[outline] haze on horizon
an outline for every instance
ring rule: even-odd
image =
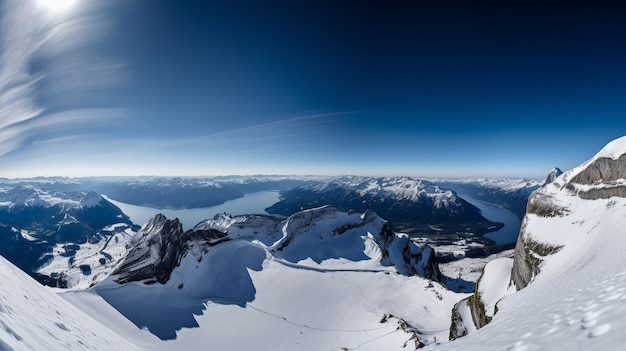
[[[626,45],[624,41],[626,4],[602,3],[425,1],[405,2],[313,1],[172,1],[0,0],[0,165],[0,177],[142,175],[320,174],[397,175],[436,177],[512,176],[542,178],[556,165],[565,170],[589,158],[606,143],[626,133]]]

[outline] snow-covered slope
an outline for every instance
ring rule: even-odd
[[[35,281],[4,258],[0,256],[0,321],[0,350],[5,351],[34,350],[118,350],[123,351],[139,349],[91,318]]]
[[[626,174],[626,136],[612,142],[589,161],[559,176],[556,180],[533,193],[529,200],[528,209],[516,248],[514,262],[511,276],[488,282],[483,286],[479,282],[479,289],[491,296],[503,295],[503,286],[510,283],[521,290],[505,297],[497,305],[497,312],[490,323],[480,330],[458,340],[433,348],[443,350],[466,350],[470,349],[493,350],[623,350],[626,307],[626,242],[623,237],[626,224],[626,197],[624,193]]]
[[[332,177],[321,183],[302,186],[281,192],[281,201],[266,209],[267,212],[287,216],[301,210],[327,205],[331,205],[343,211],[354,210],[361,212],[371,209],[394,224],[398,231],[422,234],[455,234],[460,233],[481,234],[497,228],[498,224],[489,221],[481,216],[480,210],[461,198],[454,192],[423,180],[406,177],[396,177],[380,178],[352,176]]]
[[[396,350],[409,349],[447,338],[452,305],[468,294],[453,293],[439,283],[443,278],[434,259],[434,252],[429,246],[416,244],[405,235],[393,233],[388,224],[374,213],[345,212],[326,206],[297,213],[282,221],[271,217],[219,215],[183,233],[178,222],[157,216],[144,226],[133,240],[129,255],[114,274],[88,292],[63,294],[72,302],[108,325],[126,325],[120,333],[150,349],[248,349],[265,350],[322,349]],[[124,318],[130,320],[137,328],[130,332]],[[145,328],[160,339],[148,336],[140,328]],[[117,312],[106,309],[106,302],[114,307]]]
[[[124,251],[125,242],[134,234],[135,227],[121,210],[94,192],[88,191],[76,192],[55,190],[35,185],[0,185],[0,253],[19,267],[33,274],[40,281],[53,286],[73,286],[79,288],[85,288],[103,279],[103,275],[110,273]]]
[[[482,201],[500,206],[516,214],[521,219],[524,217],[526,205],[529,195],[543,184],[541,181],[523,178],[478,178],[456,179],[446,178],[448,179],[429,179],[434,183],[454,190],[461,194],[465,194]]]

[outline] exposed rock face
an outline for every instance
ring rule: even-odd
[[[586,250],[588,236],[601,235],[601,230],[596,230],[601,223],[601,217],[593,216],[592,212],[610,209],[614,200],[606,201],[612,197],[626,197],[626,136],[612,142],[590,160],[560,176],[553,179],[549,176],[545,185],[530,196],[515,250],[509,281],[519,290],[529,285],[541,271],[545,261],[563,249]],[[457,304],[453,309],[450,336],[451,340],[464,335],[474,326],[479,328],[488,323],[495,312],[491,313],[485,308],[490,306],[484,303],[479,290],[484,286],[482,276],[473,295]],[[469,314],[472,318],[472,325],[465,320]],[[490,265],[493,261],[485,267],[485,272]],[[495,301],[492,294],[490,301]]]
[[[331,258],[343,258],[356,261],[377,258],[384,266],[394,266],[401,275],[417,275],[445,284],[437,263],[435,252],[430,246],[412,241],[408,235],[394,233],[390,224],[371,211],[362,215],[355,212],[343,212],[329,206],[299,212],[282,221],[268,217],[218,215],[214,219],[205,221],[197,225],[194,229],[183,232],[182,226],[178,220],[169,220],[164,216],[159,214],[146,223],[129,245],[130,249],[126,257],[113,273],[118,283],[141,281],[147,284],[167,282],[174,268],[180,264],[182,258],[191,250],[208,250],[208,248],[230,240],[252,241],[260,238],[260,243],[272,238],[279,238],[267,246],[270,253],[295,264],[307,258],[319,263]],[[367,256],[364,252],[368,242],[373,242],[381,256]]]
[[[445,284],[436,259],[436,254],[434,249],[427,245],[421,245],[414,242],[407,236],[399,236],[394,233],[390,224],[386,222],[377,238],[381,238],[377,242],[383,253],[383,259],[396,266],[399,273],[410,276],[416,275]],[[394,257],[394,250],[399,250],[395,247],[401,247],[402,256],[401,260]]]
[[[370,259],[363,253],[364,237],[370,237],[376,244],[382,255],[381,264],[388,266],[394,266],[400,274],[409,276],[417,275],[445,284],[437,263],[435,252],[430,246],[412,241],[408,235],[395,233],[390,223],[382,219],[373,211],[368,211],[363,215],[353,212],[343,212],[331,206],[322,207],[296,213],[286,220],[282,229],[285,236],[273,246],[274,250],[279,251],[282,256],[288,260],[296,262],[308,257],[319,263],[328,258],[337,258],[341,257],[355,260]],[[312,251],[311,246],[318,248]]]
[[[451,340],[465,335],[483,327],[489,323],[497,311],[497,303],[511,291],[508,278],[510,274],[513,261],[509,258],[499,258],[490,262],[484,267],[483,272],[477,283],[473,294],[455,305],[452,312],[452,322],[449,335]]]
[[[578,184],[588,185],[592,185],[599,182],[608,183],[622,179],[626,179],[626,154],[625,154],[616,159],[602,157],[595,160],[582,171],[572,178],[570,182]]]
[[[542,217],[562,217],[567,215],[570,211],[567,207],[563,206],[557,198],[558,194],[568,193],[586,200],[607,199],[614,196],[626,197],[626,153],[616,157],[603,157],[604,149],[595,157],[581,166],[569,172],[561,184],[554,183],[552,188],[545,187],[533,193],[529,199],[527,207],[527,214]],[[559,251],[561,246],[538,241],[534,237],[527,229],[528,216],[526,216],[522,225],[515,250],[514,264],[511,278],[518,290],[524,288],[540,271],[541,265],[545,258]]]
[[[513,270],[510,276],[518,291],[527,286],[534,277],[540,272],[540,268],[542,263],[546,257],[559,251],[562,246],[551,245],[533,240],[526,230],[525,222],[521,228],[515,250]]]
[[[545,180],[543,184],[544,185],[549,184],[555,181],[563,172],[557,167],[555,167],[548,175]]]
[[[178,219],[168,220],[163,214],[158,214],[142,227],[137,235],[130,244],[131,248],[121,265],[112,274],[118,276],[117,283],[125,283],[135,281],[142,281],[147,284],[158,282],[163,284],[167,282],[173,269],[179,264],[181,259],[187,252],[189,242],[195,239],[199,239],[209,245],[214,244],[227,239],[225,234],[213,229],[183,232],[182,225]]]

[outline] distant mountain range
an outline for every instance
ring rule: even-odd
[[[500,206],[516,214],[521,220],[525,214],[526,204],[531,193],[541,187],[546,182],[522,178],[475,178],[461,179],[440,178],[429,180],[440,186],[452,189],[461,194],[469,195],[475,199]],[[556,171],[554,171],[549,174],[554,175]]]
[[[371,177],[345,176],[331,178],[315,184],[303,185],[281,192],[281,201],[265,210],[270,213],[288,215],[300,210],[328,204],[345,211],[352,209],[358,211],[372,210],[393,223],[396,230],[416,235],[427,235],[444,236],[450,234],[459,234],[480,235],[500,228],[502,224],[492,222],[482,217],[480,210],[460,197],[455,192],[423,180],[406,177],[377,178]]]
[[[442,350],[622,349],[626,286],[623,232],[626,203],[626,136],[611,143],[590,160],[563,174],[557,168],[542,182],[523,180],[479,180],[453,181],[449,184],[494,190],[480,195],[502,201],[529,193],[522,228],[514,252],[487,263],[476,283],[463,280],[460,273],[465,267],[459,260],[457,277],[442,275],[434,248],[395,230],[380,214],[414,222],[427,217],[427,225],[457,236],[453,226],[469,219],[479,221],[475,210],[454,192],[427,181],[409,178],[329,177],[288,181],[308,183],[285,189],[273,212],[284,211],[285,215],[217,215],[184,232],[179,221],[158,214],[138,229],[122,212],[95,192],[54,189],[54,184],[75,187],[71,182],[13,181],[0,182],[0,253],[43,282],[69,288],[61,300],[29,279],[4,258],[0,258],[0,350],[88,348],[117,350],[142,349],[258,349],[262,350],[325,349],[394,350],[415,349],[430,345]],[[187,180],[175,180],[167,184],[184,187]],[[243,184],[255,184],[255,180],[239,178]],[[316,207],[319,202],[338,203]],[[217,182],[206,187],[223,186]]]
[[[85,266],[83,254],[86,250],[97,265],[104,267],[113,260],[105,249],[108,245],[109,251],[115,244],[110,242],[114,236],[123,235],[130,237],[137,228],[121,210],[94,192],[65,192],[33,185],[22,185],[8,186],[0,186],[0,254],[8,259],[24,270],[31,273],[41,281],[53,285],[67,286],[69,277],[74,272],[80,275],[87,273],[91,274],[91,267]],[[50,275],[39,273],[59,263],[62,268],[62,273]],[[123,247],[119,238],[114,241]],[[94,252],[95,247],[101,248]]]

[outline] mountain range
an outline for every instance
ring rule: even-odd
[[[435,255],[438,247],[427,245],[399,231],[381,213],[393,217],[396,207],[376,204],[427,202],[432,227],[440,216],[464,216],[473,207],[466,206],[457,193],[429,182],[410,178],[330,177],[284,190],[274,214],[229,215],[220,213],[185,231],[179,221],[158,214],[138,229],[122,212],[95,192],[65,189],[43,182],[5,181],[0,185],[1,253],[30,273],[68,288],[49,291],[4,259],[0,257],[0,350],[44,349],[155,350],[212,348],[274,350],[313,349],[336,350],[401,350],[422,348],[442,350],[501,350],[620,349],[623,341],[626,288],[623,232],[626,203],[626,137],[613,141],[588,161],[562,174],[556,169],[544,182],[509,181],[516,186],[503,186],[506,181],[473,180],[466,183],[498,184],[505,194],[529,194],[516,249],[488,262],[475,282],[465,279],[462,270],[473,258],[463,258],[455,262],[459,274],[443,274]],[[349,210],[330,204],[315,206],[319,199],[348,204]]]

